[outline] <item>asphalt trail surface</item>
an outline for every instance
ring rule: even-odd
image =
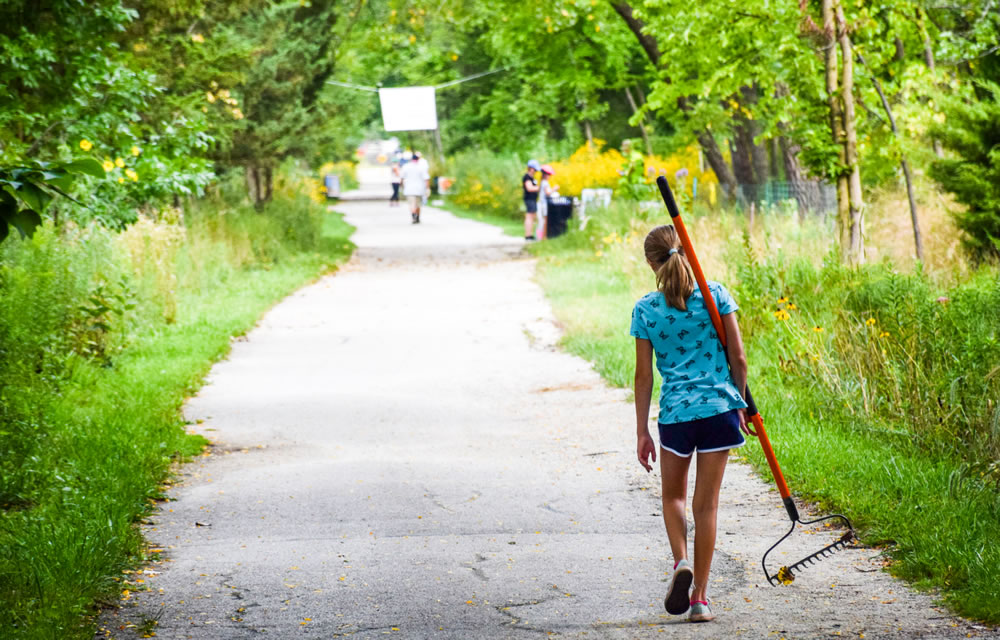
[[[520,242],[495,229],[427,207],[421,225],[411,225],[406,209],[359,201],[338,206],[356,228],[357,254],[343,270],[295,293],[277,306],[212,371],[205,387],[187,404],[186,415],[214,444],[206,454],[184,468],[145,534],[164,559],[130,580],[128,600],[102,616],[100,637],[133,638],[153,629],[157,638],[457,638],[723,638],[938,638],[993,637],[996,632],[950,616],[884,572],[876,549],[853,548],[815,566],[786,588],[767,586],[758,562],[764,550],[785,531],[787,520],[778,495],[735,460],[729,467],[723,491],[711,596],[717,621],[696,626],[662,611],[670,555],[660,515],[658,473],[646,474],[634,460],[634,411],[624,391],[608,388],[587,363],[556,348],[559,332]],[[793,535],[779,561],[792,562],[837,538],[837,531],[821,530]]]

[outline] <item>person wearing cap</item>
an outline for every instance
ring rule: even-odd
[[[402,170],[403,194],[406,198],[411,211],[412,223],[417,225],[420,221],[421,206],[423,199],[429,188],[429,173],[420,165],[418,156],[414,155],[405,165]]]
[[[539,171],[541,167],[537,160],[532,159],[527,162],[527,170],[522,179],[523,198],[525,206],[525,240],[535,240],[534,233],[533,233],[537,215],[537,210],[539,187],[535,180],[535,173]]]
[[[539,240],[544,240],[547,233],[548,223],[547,216],[548,200],[555,192],[555,188],[550,184],[549,179],[554,174],[554,170],[550,164],[541,165],[540,170],[542,175],[539,185],[539,191],[537,208],[538,226],[535,237]]]

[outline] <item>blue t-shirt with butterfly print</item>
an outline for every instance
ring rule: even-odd
[[[630,333],[633,337],[650,340],[655,355],[656,366],[662,377],[658,422],[662,424],[671,424],[706,418],[747,406],[732,381],[725,352],[713,326],[700,290],[697,286],[687,301],[687,311],[681,311],[668,305],[660,291],[652,292],[642,297],[633,308]],[[725,315],[738,310],[736,302],[723,285],[709,280],[708,285],[720,314]]]

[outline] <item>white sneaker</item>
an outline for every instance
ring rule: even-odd
[[[684,613],[690,608],[689,591],[693,582],[693,571],[688,561],[685,559],[680,561],[675,568],[664,603],[666,611],[673,615],[679,615]]]

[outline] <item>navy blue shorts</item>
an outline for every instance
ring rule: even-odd
[[[670,424],[658,424],[661,447],[681,457],[690,457],[694,451],[705,452],[720,451],[740,447],[746,442],[739,426],[738,410],[731,411],[702,419]]]
[[[525,199],[524,202],[527,214],[533,214],[537,213],[537,199]]]

